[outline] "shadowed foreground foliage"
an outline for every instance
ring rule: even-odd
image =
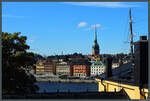
[[[26,44],[27,37],[25,36],[20,36],[20,32],[13,33],[13,34],[5,32],[2,32],[2,86],[3,94],[12,93],[33,93],[38,90],[38,87],[35,85],[33,84],[37,81],[36,80],[33,75],[32,76],[29,72],[30,69],[34,68],[33,64],[35,63],[38,55],[31,52],[27,52],[27,51],[30,47]]]

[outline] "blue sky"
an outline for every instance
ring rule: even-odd
[[[129,23],[129,7],[132,11],[133,25],[133,33],[137,35],[134,37],[134,41],[138,40],[140,35],[148,35],[148,2],[2,2],[2,31],[11,33],[16,32],[20,32],[24,35],[28,37],[27,43],[30,47],[30,51],[44,55],[48,56],[51,55],[62,54],[62,50],[64,54],[71,54],[75,52],[85,54],[91,54],[92,46],[94,42],[94,28],[89,26],[97,23],[97,32],[98,41],[100,48],[100,55],[105,53],[109,54],[113,54],[122,52],[127,53],[129,52],[129,43],[124,42],[129,40],[129,35],[128,31]]]

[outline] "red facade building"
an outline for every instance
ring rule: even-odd
[[[69,72],[73,75],[71,76],[82,77],[86,77],[90,76],[90,63],[86,61],[80,61],[82,60],[78,61],[72,62],[72,66],[71,69],[72,71]]]

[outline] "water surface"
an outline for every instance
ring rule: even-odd
[[[50,82],[37,82],[36,85],[38,85],[40,89],[39,90],[38,92],[58,92],[56,91],[63,92],[69,92],[67,91],[72,92],[86,92],[87,90],[90,91],[98,91],[98,84],[96,83],[64,83]]]

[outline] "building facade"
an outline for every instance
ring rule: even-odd
[[[89,74],[90,70],[89,72],[89,66],[85,65],[73,65],[73,76],[80,77],[85,77],[90,76]]]
[[[75,61],[77,62],[73,62],[72,65],[72,73],[73,71],[72,75],[76,77],[86,77],[90,76],[90,63],[87,61]]]
[[[48,60],[42,60],[38,61],[35,65],[36,67],[35,71],[35,74],[55,74],[56,65],[57,64],[53,62]]]
[[[101,61],[96,61],[90,66],[90,70],[91,76],[96,76],[101,74],[105,72],[104,71],[105,67],[103,62]]]
[[[65,62],[62,61],[62,62],[57,63],[56,66],[56,75],[70,75],[70,67],[69,63]]]

